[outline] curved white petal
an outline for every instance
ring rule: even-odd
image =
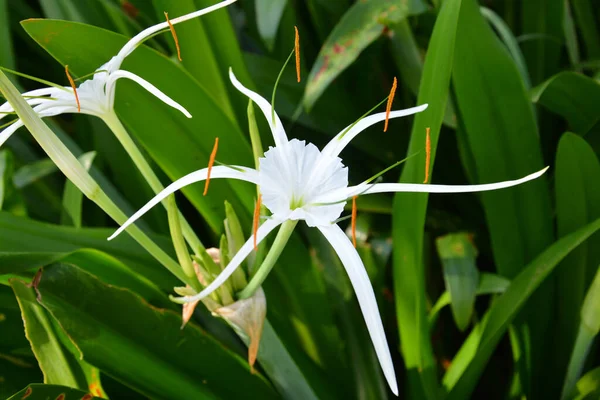
[[[363,263],[354,247],[346,235],[336,224],[328,226],[317,226],[333,247],[345,268],[355,292],[369,333],[379,361],[387,381],[393,393],[397,396],[398,390],[394,368],[385,333],[373,289]]]
[[[450,185],[428,184],[391,183],[371,184],[363,184],[346,188],[342,190],[335,191],[319,198],[318,201],[325,202],[344,200],[357,195],[365,194],[384,193],[407,192],[432,193],[464,193],[490,191],[512,187],[536,179],[545,173],[549,167],[547,167],[539,171],[516,180],[504,181],[496,183],[472,185]]]
[[[124,59],[140,44],[155,33],[165,29],[169,29],[169,25],[166,21],[152,26],[144,30],[136,35],[125,44],[125,45],[113,59],[115,63],[110,65],[112,69],[109,73],[119,69]],[[237,0],[226,0],[209,7],[182,16],[169,20],[173,25],[198,17],[234,3]]]
[[[287,136],[283,127],[283,125],[279,117],[275,111],[274,113],[275,119],[275,123],[273,123],[272,112],[272,106],[265,98],[245,87],[238,81],[231,68],[229,70],[229,76],[231,81],[235,88],[251,99],[255,103],[256,103],[264,115],[270,127],[277,147],[283,147],[283,144],[287,143]]]
[[[19,119],[14,123],[10,125],[0,132],[0,147],[11,137],[14,132],[24,125],[22,121]]]
[[[382,112],[365,117],[353,126],[351,125],[347,127],[343,130],[327,144],[323,150],[323,153],[333,156],[338,156],[351,140],[364,130],[376,123],[385,120],[386,116],[386,112]],[[402,110],[391,111],[389,118],[391,119],[415,114],[425,110],[428,106],[428,104],[424,104],[422,105]]]
[[[112,110],[114,103],[114,89],[116,81],[121,78],[126,78],[134,81],[156,97],[168,105],[180,111],[188,118],[192,118],[191,114],[182,106],[176,102],[153,85],[139,76],[124,70],[119,70],[112,73],[106,84],[106,91],[109,101],[108,107]]]
[[[164,189],[126,221],[114,234],[107,239],[112,240],[126,229],[130,225],[138,219],[153,207],[159,203],[171,194],[190,184],[206,180],[208,171],[208,167],[191,173],[183,177],[172,183]],[[257,184],[258,182],[258,174],[254,169],[238,166],[231,167],[223,166],[213,166],[211,173],[211,179],[229,178],[241,180]]]
[[[252,235],[244,245],[240,249],[230,261],[229,263],[217,277],[217,278],[199,293],[193,296],[188,296],[175,299],[185,302],[194,302],[200,300],[209,295],[226,281],[235,271],[252,251],[254,247],[254,235]],[[258,244],[273,230],[283,222],[280,220],[272,219],[268,219],[257,229],[257,238],[256,243]]]

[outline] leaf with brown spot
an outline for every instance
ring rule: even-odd
[[[46,400],[50,399],[61,400],[70,399],[93,400],[102,400],[102,398],[93,396],[85,392],[80,390],[58,385],[40,384],[31,384],[11,396],[6,400]]]

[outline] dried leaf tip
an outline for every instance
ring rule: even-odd
[[[69,72],[69,68],[67,64],[65,67],[65,72],[71,86],[74,92],[75,100],[76,100],[77,108],[78,112],[81,112],[81,108],[80,101],[78,95],[77,88],[74,81]]]
[[[295,25],[295,48],[294,46],[295,52],[296,70],[297,76],[297,80],[298,84],[301,80],[300,67],[300,41],[298,28]]]
[[[431,146],[430,133],[430,129],[428,126],[426,129],[426,140],[425,149],[426,155],[425,174],[425,178],[423,183],[427,183],[429,179],[430,168],[431,154]]]
[[[205,182],[205,186],[203,194],[205,197],[208,191],[208,190],[212,168],[215,161],[216,154],[218,149],[218,145],[219,139],[220,138],[216,137],[214,146],[209,159],[207,178]]]
[[[352,199],[352,205],[351,224],[352,240],[354,248],[358,247],[357,246],[356,235],[356,227],[357,211],[357,207],[356,202],[357,196],[353,196]]]
[[[397,87],[397,79],[398,78],[394,77],[393,83],[388,99],[386,107],[386,115],[384,128],[384,132],[386,132],[388,128],[389,118],[395,94]]]
[[[257,248],[257,233],[259,225],[260,215],[261,206],[262,200],[262,195],[259,194],[256,202],[253,219],[253,243],[254,249],[256,252]]]
[[[164,12],[165,17],[168,24],[174,40],[176,46],[178,61],[182,61],[181,53],[178,38],[175,29],[168,16],[168,12]]]

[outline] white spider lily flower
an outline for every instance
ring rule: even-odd
[[[256,231],[256,242],[260,243],[268,234],[281,224],[288,237],[298,220],[304,220],[308,226],[317,228],[331,244],[344,265],[356,295],[380,364],[391,390],[397,395],[398,391],[394,369],[375,295],[365,268],[356,250],[348,237],[336,223],[341,214],[348,199],[353,196],[387,192],[417,192],[442,193],[478,192],[515,186],[541,176],[545,169],[518,180],[491,184],[450,186],[444,185],[394,183],[348,185],[348,168],[343,165],[339,155],[352,139],[362,131],[376,123],[385,120],[387,113],[380,113],[369,116],[343,130],[321,151],[314,145],[295,139],[289,140],[278,117],[267,100],[242,85],[230,69],[230,78],[234,86],[258,105],[269,123],[276,145],[270,148],[259,161],[259,170],[240,166],[213,166],[210,179],[229,178],[258,184],[264,206],[271,212],[271,216]],[[137,212],[108,239],[111,240],[158,203],[171,194],[187,185],[207,179],[208,167],[191,173],[174,182]],[[254,234],[242,247],[219,276],[197,295],[174,299],[183,303],[196,301],[207,296],[226,281],[253,249]],[[391,119],[421,112],[427,108],[427,104],[416,107],[390,112]],[[286,238],[280,244],[279,235],[270,251],[285,245]],[[282,249],[278,248],[274,257],[275,261]],[[261,266],[254,277],[260,274]]]
[[[137,75],[120,68],[125,58],[147,39],[158,32],[170,29],[169,22],[165,21],[150,27],[139,33],[127,42],[117,55],[96,70],[92,78],[85,81],[77,87],[77,97],[72,87],[66,86],[53,86],[22,93],[28,103],[40,117],[48,117],[66,113],[75,113],[79,112],[99,117],[105,120],[115,118],[114,110],[115,90],[117,80],[122,78],[129,79],[137,83],[149,92],[168,105],[182,112],[186,117],[191,118],[191,114],[183,107],[146,80]],[[174,25],[200,16],[234,3],[237,0],[226,0],[209,7],[169,20]],[[0,133],[0,147],[19,128],[24,125],[21,120],[17,120]],[[9,103],[0,104],[0,120],[15,111]]]

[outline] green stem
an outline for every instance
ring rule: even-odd
[[[26,102],[4,73],[0,72],[0,91],[11,105],[34,138],[66,177],[87,197],[94,202],[114,220],[121,225],[127,220],[127,216],[116,206],[76,158],[41,119]],[[191,282],[183,272],[179,264],[175,261],[157,245],[143,232],[133,225],[127,232],[159,262],[184,283],[191,284]]]
[[[259,268],[256,272],[247,286],[243,290],[238,293],[238,299],[245,299],[251,297],[266,278],[280,256],[292,233],[297,223],[297,220],[286,220],[281,226],[273,244],[266,257]]]
[[[113,112],[103,118],[105,122],[115,135],[153,191],[157,194],[162,191],[164,187],[139,149],[115,113]],[[179,211],[179,217],[184,237],[196,255],[199,255],[201,251],[206,249],[196,235],[187,221]],[[161,202],[168,211],[167,200]]]

